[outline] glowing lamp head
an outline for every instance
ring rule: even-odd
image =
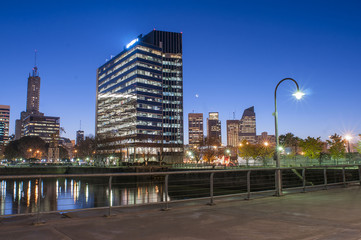
[[[268,146],[270,144],[268,142],[264,142],[264,146]]]
[[[278,149],[278,151],[283,151],[285,149],[281,146],[279,146]]]
[[[350,135],[346,135],[345,138],[348,142],[349,141],[352,139],[352,136]]]
[[[293,94],[292,95],[297,99],[299,100],[306,94],[304,93],[299,90],[297,91]]]

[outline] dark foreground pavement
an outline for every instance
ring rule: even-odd
[[[217,205],[208,206],[201,202],[190,203],[176,206],[171,205],[172,209],[168,211],[159,211],[159,207],[119,208],[113,211],[116,215],[109,217],[102,217],[104,210],[97,210],[71,213],[65,217],[59,214],[50,214],[42,215],[41,219],[46,221],[46,224],[32,225],[36,216],[3,218],[0,224],[0,240],[11,239],[94,239],[185,239],[189,240],[202,239],[250,239],[254,240],[263,239],[325,239],[329,240],[338,239],[361,239],[361,187],[354,186],[347,188],[336,188],[332,190],[293,194],[287,195],[279,198],[269,197],[247,201],[239,199],[218,200]]]

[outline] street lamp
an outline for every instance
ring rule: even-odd
[[[352,138],[352,136],[350,135],[346,135],[345,138],[347,142],[348,153],[350,153],[350,141]]]
[[[281,179],[280,160],[280,150],[279,145],[278,126],[278,120],[277,103],[276,98],[278,86],[283,82],[287,80],[293,81],[297,87],[297,91],[292,95],[297,99],[301,99],[304,95],[304,93],[300,91],[298,83],[293,79],[291,78],[284,78],[277,84],[275,89],[274,96],[275,110],[274,114],[275,120],[275,127],[276,147],[276,169],[277,167],[276,174],[276,193],[277,197],[282,195],[281,183]]]

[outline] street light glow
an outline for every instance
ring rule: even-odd
[[[299,100],[306,94],[304,93],[299,90],[297,91],[293,94],[292,95],[297,99]]]
[[[268,142],[264,142],[264,145],[267,146],[270,144]]]
[[[348,142],[349,141],[352,139],[352,136],[350,135],[346,135],[345,138]]]

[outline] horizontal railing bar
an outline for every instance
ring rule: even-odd
[[[361,166],[361,165],[331,165],[329,166],[313,166],[297,167],[275,168],[250,168],[240,169],[218,170],[214,170],[182,171],[156,172],[134,173],[107,173],[85,174],[47,174],[43,175],[39,174],[35,175],[0,175],[0,179],[25,179],[40,178],[38,177],[45,178],[58,178],[81,177],[81,178],[88,177],[108,177],[113,176],[111,177],[140,176],[157,176],[174,175],[191,174],[195,174],[204,173],[202,174],[211,173],[229,173],[236,172],[259,171],[273,171],[278,169],[282,170],[303,169],[322,169],[327,168],[325,169],[336,168],[341,168],[340,171],[344,167],[357,167]]]

